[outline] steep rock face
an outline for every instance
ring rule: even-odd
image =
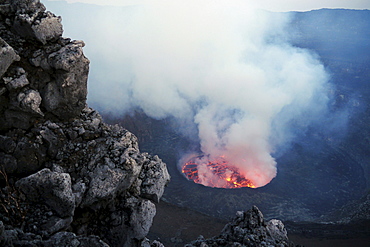
[[[85,44],[81,41],[73,41],[61,37],[63,31],[60,18],[49,12],[45,12],[45,6],[37,0],[21,0],[13,1],[1,0],[0,5],[0,56],[1,60],[0,71],[1,80],[0,85],[0,130],[15,128],[28,129],[36,122],[51,118],[58,120],[66,120],[78,116],[80,112],[85,106],[87,91],[87,79],[89,67],[89,61],[83,54],[82,48]]]
[[[96,111],[86,106],[87,84],[89,62],[82,52],[83,42],[62,38],[61,18],[45,11],[44,5],[38,0],[0,0],[0,183],[1,187],[0,200],[0,246],[67,246],[131,246],[139,246],[147,234],[156,211],[155,204],[159,201],[170,178],[165,164],[157,157],[139,151],[137,137],[121,127],[106,125]],[[143,243],[148,244],[147,239]]]
[[[225,226],[220,235],[209,239],[205,239],[201,236],[190,244],[187,244],[186,247],[227,246],[277,246],[281,247],[288,246],[295,246],[288,238],[286,229],[281,221],[274,219],[267,222],[265,221],[261,212],[256,206],[247,211],[238,211],[233,219]]]

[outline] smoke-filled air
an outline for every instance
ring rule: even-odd
[[[158,119],[169,117],[175,118],[182,129],[190,129],[189,124],[196,127],[202,153],[212,160],[221,157],[231,164],[256,187],[264,186],[276,176],[277,169],[273,153],[293,138],[292,125],[307,126],[326,111],[329,99],[328,75],[316,56],[308,51],[290,45],[287,26],[289,15],[268,12],[256,9],[249,1],[211,0],[174,0],[170,1],[152,1],[148,4],[123,8],[110,9],[94,16],[90,29],[98,30],[101,36],[87,42],[94,50],[87,54],[92,61],[89,90],[89,104],[103,112],[118,112],[123,115],[134,109],[142,109],[148,116]]]

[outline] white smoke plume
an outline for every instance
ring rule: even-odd
[[[89,86],[89,103],[102,111],[120,112],[124,114],[135,108],[140,108],[149,116],[158,119],[172,116],[185,126],[191,123],[197,127],[202,152],[211,157],[223,156],[239,169],[257,187],[267,184],[276,176],[276,163],[272,155],[275,149],[293,138],[289,129],[291,122],[299,122],[303,125],[308,124],[325,111],[328,101],[327,75],[324,68],[315,56],[304,50],[289,45],[286,27],[289,16],[257,10],[250,1],[226,0],[183,0],[159,1],[153,0],[148,4],[127,8],[103,9],[89,21],[91,34],[82,37],[88,45],[86,49],[92,64]]]

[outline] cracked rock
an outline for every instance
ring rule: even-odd
[[[38,202],[42,201],[49,206],[62,217],[73,216],[75,208],[75,198],[72,191],[70,174],[65,173],[61,173],[53,172],[46,168],[34,174],[27,177],[23,178],[16,183],[17,188],[27,197],[27,199],[33,202]]]

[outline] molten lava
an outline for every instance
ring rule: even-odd
[[[192,180],[196,183],[202,184],[206,186],[212,187],[223,188],[237,188],[246,187],[255,188],[252,182],[239,173],[238,169],[228,163],[224,158],[220,157],[210,161],[208,156],[202,156],[193,157],[187,162],[183,165],[182,170],[183,174],[190,180]]]

